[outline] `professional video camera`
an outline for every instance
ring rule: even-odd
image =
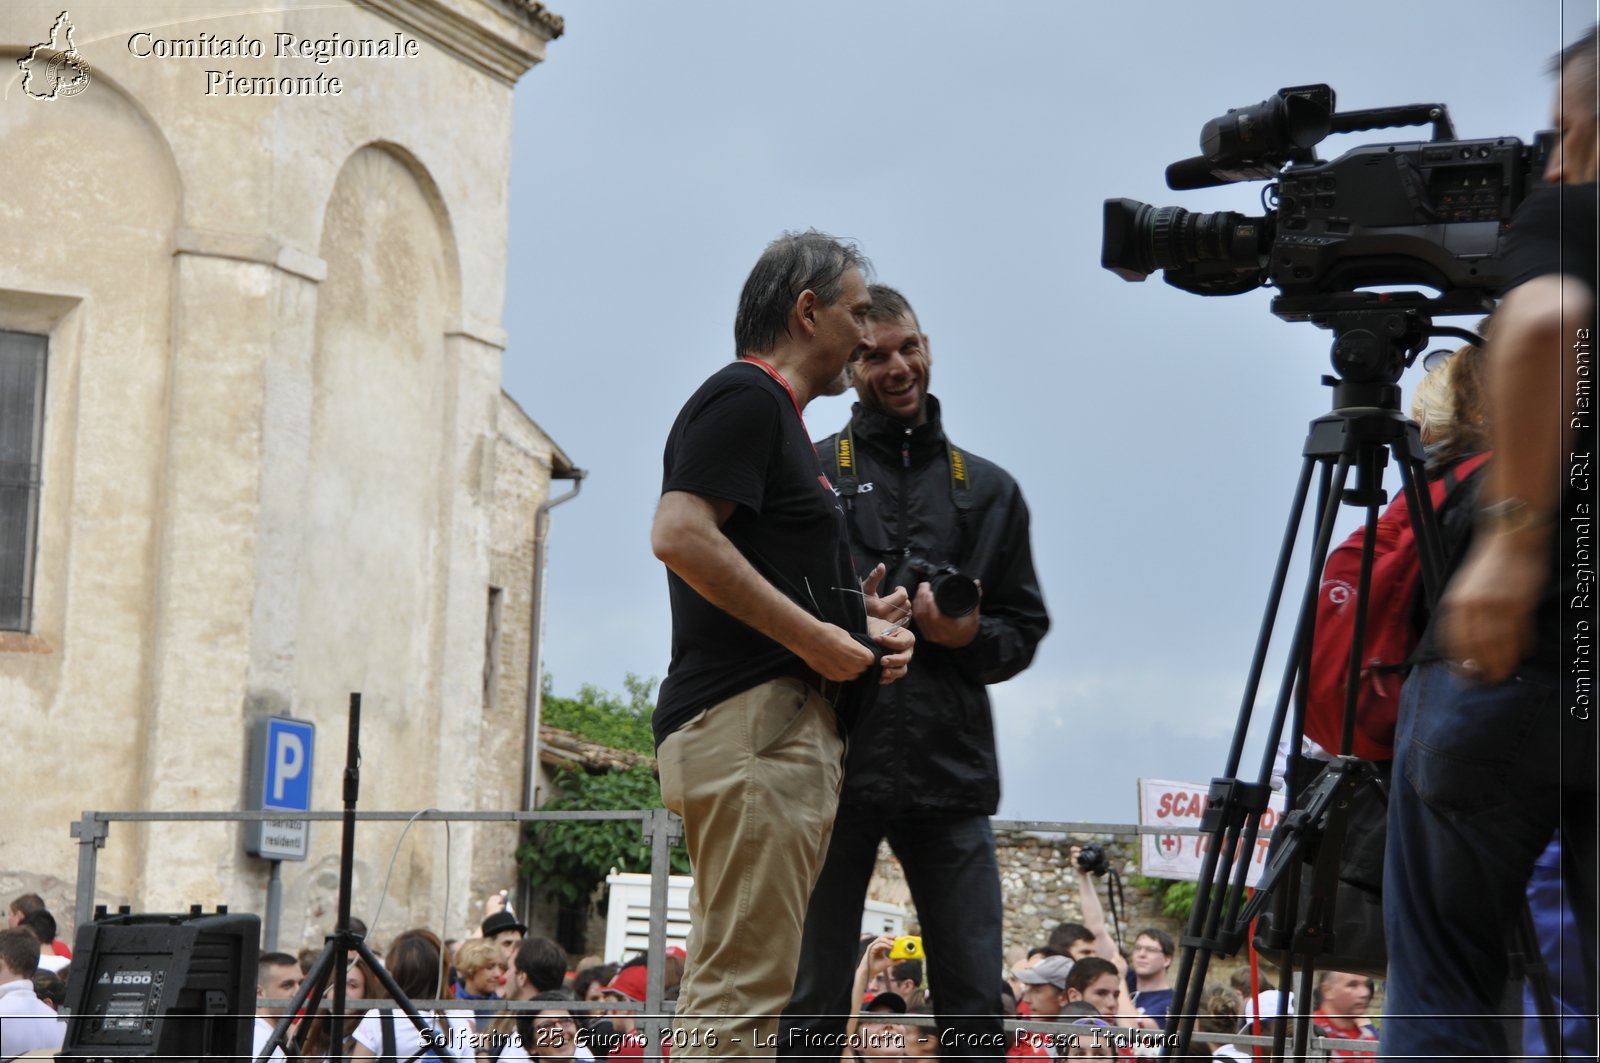
[[[1513,211],[1538,181],[1550,134],[1540,134],[1530,146],[1513,137],[1458,141],[1443,103],[1336,113],[1333,89],[1320,84],[1285,88],[1255,106],[1236,109],[1206,123],[1201,136],[1202,155],[1171,164],[1166,171],[1168,186],[1179,191],[1251,180],[1276,180],[1262,191],[1266,215],[1251,217],[1228,211],[1196,213],[1177,207],[1156,208],[1128,198],[1105,201],[1102,265],[1128,280],[1141,280],[1159,268],[1168,284],[1201,295],[1236,295],[1270,283],[1284,295],[1273,312],[1289,320],[1305,319],[1308,300],[1369,286],[1424,285],[1441,293],[1433,312],[1476,313],[1506,282],[1505,235]],[[1433,124],[1432,141],[1366,145],[1327,162],[1318,159],[1313,148],[1328,134],[1426,123]]]
[[[1212,782],[1201,826],[1205,854],[1177,969],[1163,1057],[1187,1059],[1211,954],[1232,955],[1249,939],[1282,959],[1282,986],[1298,976],[1300,1005],[1293,1052],[1285,1056],[1286,1023],[1274,1033],[1273,1058],[1306,1058],[1316,969],[1356,970],[1356,950],[1373,943],[1355,931],[1373,928],[1372,904],[1341,887],[1341,867],[1356,797],[1382,791],[1377,769],[1352,755],[1361,657],[1351,653],[1339,756],[1300,794],[1294,771],[1288,773],[1285,814],[1273,840],[1268,868],[1247,901],[1245,861],[1268,823],[1274,749],[1302,732],[1304,701],[1295,696],[1314,642],[1315,597],[1341,505],[1361,506],[1366,514],[1356,630],[1364,630],[1379,508],[1388,502],[1382,470],[1393,457],[1413,524],[1426,601],[1435,602],[1445,575],[1444,540],[1431,502],[1420,429],[1402,413],[1399,379],[1434,334],[1483,342],[1467,329],[1434,324],[1436,315],[1483,314],[1510,281],[1507,236],[1513,214],[1538,182],[1553,135],[1458,141],[1444,104],[1427,104],[1337,114],[1333,89],[1321,84],[1291,88],[1205,123],[1200,155],[1168,166],[1167,183],[1178,190],[1265,179],[1263,216],[1157,208],[1129,199],[1106,200],[1101,264],[1129,281],[1160,269],[1171,285],[1201,295],[1238,294],[1269,284],[1279,289],[1270,310],[1285,321],[1307,321],[1332,332],[1331,412],[1312,421],[1301,451],[1301,469],[1225,768]],[[1316,488],[1310,570],[1294,629],[1263,746],[1269,752],[1254,779],[1239,773],[1272,637],[1314,480]],[[1313,150],[1328,134],[1431,123],[1432,141],[1367,145],[1325,162]],[[1371,291],[1414,286],[1433,291]]]

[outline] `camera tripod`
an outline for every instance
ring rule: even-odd
[[[1357,291],[1338,295],[1275,299],[1272,312],[1288,320],[1308,320],[1334,333],[1332,360],[1338,376],[1322,378],[1333,390],[1332,412],[1311,422],[1301,470],[1272,582],[1223,776],[1212,780],[1200,829],[1208,840],[1174,985],[1163,1057],[1188,1056],[1211,956],[1236,954],[1258,914],[1272,906],[1268,946],[1282,957],[1280,986],[1286,990],[1299,973],[1293,1058],[1307,1057],[1314,974],[1319,962],[1334,969],[1354,943],[1334,933],[1338,911],[1340,858],[1350,829],[1351,802],[1364,790],[1388,797],[1377,766],[1351,755],[1379,510],[1385,500],[1383,469],[1393,454],[1413,524],[1426,602],[1436,604],[1446,575],[1444,543],[1425,481],[1425,456],[1418,427],[1401,414],[1399,378],[1432,334],[1454,335],[1481,344],[1474,333],[1432,324],[1433,313],[1481,313],[1488,309],[1477,296],[1429,298],[1413,293],[1377,295]],[[1244,902],[1249,864],[1272,789],[1273,766],[1288,724],[1290,765],[1296,761],[1304,726],[1304,698],[1320,584],[1339,509],[1345,504],[1365,507],[1365,518],[1352,645],[1347,669],[1339,754],[1297,802],[1295,771],[1286,772],[1285,815],[1253,898]],[[1286,588],[1297,534],[1318,469],[1317,526],[1307,577],[1257,776],[1251,782],[1238,777],[1253,708],[1262,681],[1272,630]],[[1560,1045],[1559,1028],[1528,920],[1519,964],[1536,990],[1548,1045]],[[1283,1058],[1287,1024],[1278,1021],[1273,1031],[1272,1057]],[[1280,996],[1280,1018],[1287,1017],[1288,996]],[[1301,884],[1308,863],[1309,884]]]
[[[279,1020],[254,1063],[269,1063],[273,1052],[285,1045],[287,1032],[304,1006],[307,1019],[315,1017],[331,978],[333,988],[329,1020],[331,1032],[330,1057],[342,1063],[344,1056],[344,1027],[346,999],[346,975],[351,955],[359,956],[420,1033],[423,1051],[446,1061],[456,1058],[446,1044],[447,1038],[424,1019],[362,937],[350,929],[356,804],[359,791],[359,741],[361,693],[350,693],[346,763],[343,779],[343,813],[336,929],[329,936],[283,1016]]]

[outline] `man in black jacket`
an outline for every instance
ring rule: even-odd
[[[1031,560],[1028,511],[1017,484],[1003,469],[954,445],[942,432],[938,400],[929,395],[929,344],[908,301],[891,287],[872,285],[873,346],[850,367],[859,399],[846,429],[816,447],[844,502],[858,572],[886,563],[890,580],[911,592],[919,650],[906,679],[880,692],[877,706],[851,735],[840,802],[828,853],[808,910],[796,988],[783,1022],[779,1051],[800,1055],[826,1051],[844,1030],[863,903],[881,839],[887,838],[904,870],[922,926],[931,992],[946,1055],[1003,1057],[1005,1050],[999,995],[1003,965],[1001,898],[990,817],[997,810],[1000,784],[987,684],[1008,680],[1028,666],[1049,623]],[[947,613],[934,593],[938,568],[947,564],[978,584],[981,601],[963,616]]]

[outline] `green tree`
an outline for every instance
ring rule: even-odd
[[[545,890],[564,906],[585,903],[613,867],[621,871],[642,872],[650,871],[650,847],[637,820],[594,821],[562,821],[531,824],[526,843],[516,852],[523,875],[535,888]],[[542,810],[625,810],[661,808],[659,789],[653,770],[643,764],[626,769],[591,774],[579,768],[564,768],[557,776],[562,795],[542,806]],[[689,874],[687,853],[680,843],[671,852],[671,872]]]
[[[530,823],[516,854],[522,874],[537,889],[545,891],[566,907],[585,903],[613,867],[623,871],[646,872],[650,869],[650,849],[637,820]],[[554,695],[548,674],[544,677],[543,718],[549,724],[611,748],[649,754],[655,749],[650,723],[654,682],[630,674],[625,677],[626,699],[585,683],[574,699]],[[542,810],[632,810],[662,808],[656,775],[647,763],[626,769],[593,772],[577,767],[562,768],[555,778],[560,795],[542,805]],[[681,844],[671,850],[671,870],[682,875],[690,872],[686,851]]]
[[[1136,888],[1148,889],[1154,894],[1164,915],[1184,922],[1188,921],[1197,893],[1197,882],[1151,878],[1140,875],[1130,877],[1129,884]]]
[[[589,684],[583,684],[575,698],[554,695],[551,677],[546,673],[543,680],[542,719],[545,724],[580,736],[611,748],[654,755],[654,739],[650,721],[653,705],[654,680],[641,678],[631,673],[625,676],[626,699]]]

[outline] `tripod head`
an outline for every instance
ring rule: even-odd
[[[1469,330],[1433,324],[1434,317],[1465,314],[1484,315],[1494,307],[1491,299],[1482,292],[1459,291],[1431,297],[1417,292],[1382,293],[1357,291],[1336,294],[1274,298],[1271,312],[1287,321],[1308,321],[1335,334],[1331,360],[1338,377],[1323,380],[1335,389],[1333,409],[1370,408],[1400,411],[1398,382],[1404,370],[1414,363],[1430,335],[1452,335],[1481,346],[1484,340]]]

